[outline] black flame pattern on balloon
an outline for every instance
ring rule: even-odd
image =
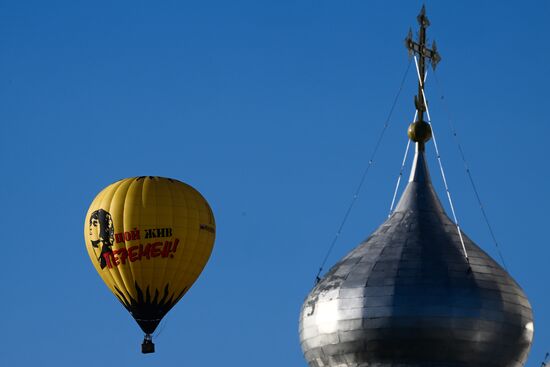
[[[162,298],[159,299],[160,295],[159,289],[154,289],[154,295],[152,298],[149,286],[147,286],[145,293],[135,281],[135,286],[137,293],[137,299],[125,294],[115,286],[116,295],[119,300],[134,318],[143,331],[147,334],[152,334],[162,319],[174,305],[175,305],[188,289],[186,286],[178,295],[170,292],[168,283],[164,288]]]

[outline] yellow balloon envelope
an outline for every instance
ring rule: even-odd
[[[215,223],[212,211],[207,202],[198,191],[186,184],[176,180],[162,177],[144,176],[124,179],[110,185],[100,192],[93,201],[86,216],[84,233],[87,250],[96,270],[108,287],[135,319],[146,335],[143,352],[154,352],[151,335],[167,312],[179,301],[197,279],[210,257],[215,237]]]

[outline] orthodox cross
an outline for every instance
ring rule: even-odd
[[[423,114],[426,110],[426,104],[423,91],[424,87],[426,60],[427,58],[430,62],[434,71],[437,64],[441,59],[437,49],[435,41],[433,41],[431,49],[426,46],[427,37],[426,36],[426,32],[427,28],[430,24],[429,20],[426,15],[425,6],[423,5],[420,13],[417,18],[420,28],[417,42],[413,40],[412,30],[410,28],[406,39],[405,40],[405,44],[409,52],[409,56],[418,55],[419,82],[418,87],[418,94],[415,98],[415,106],[418,112],[418,116],[417,121],[423,121]]]

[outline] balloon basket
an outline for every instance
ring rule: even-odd
[[[150,334],[146,334],[143,341],[141,348],[143,354],[155,353],[155,346],[153,342],[152,341],[152,337]]]

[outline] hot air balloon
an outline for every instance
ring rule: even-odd
[[[163,317],[185,294],[197,279],[210,257],[215,237],[215,222],[211,208],[199,192],[185,183],[170,178],[144,176],[124,179],[107,186],[94,199],[86,215],[84,233],[87,251],[95,268],[105,283],[136,321],[145,334],[142,349],[143,353],[154,353],[152,335]]]

